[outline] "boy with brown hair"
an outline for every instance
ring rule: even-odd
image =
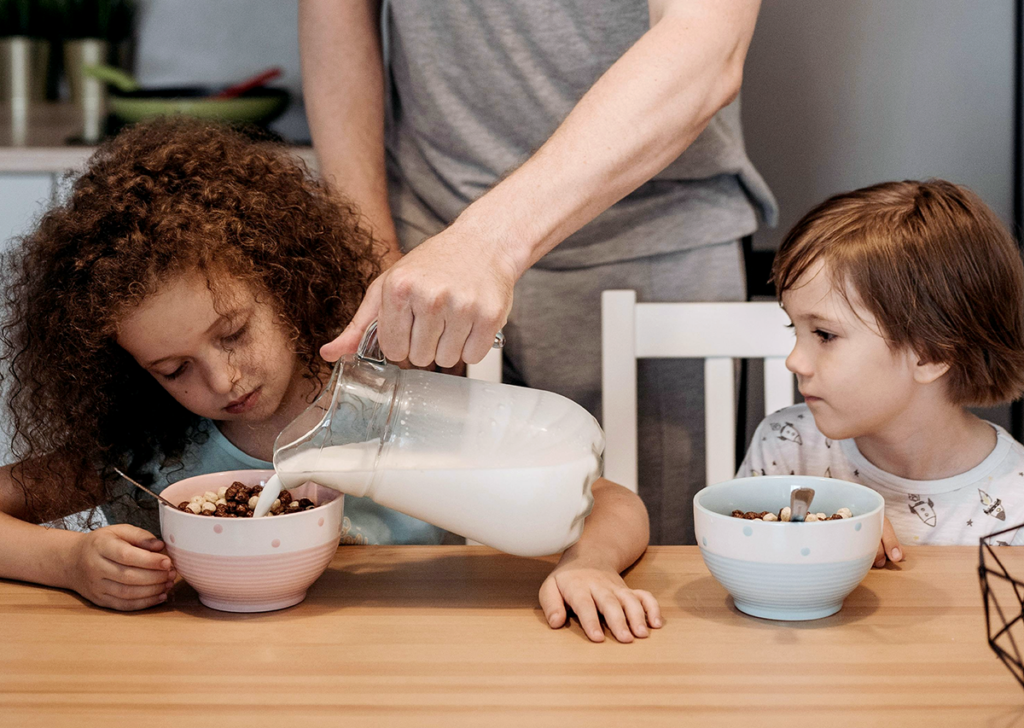
[[[981,536],[1024,518],[1024,447],[1001,428],[970,413],[969,406],[990,406],[1016,399],[1024,388],[1024,267],[1014,241],[992,211],[974,193],[946,181],[884,183],[832,197],[808,213],[789,233],[776,255],[773,276],[781,304],[789,316],[797,337],[786,366],[795,373],[805,402],[770,415],[758,427],[738,475],[804,474],[829,476],[867,485],[885,497],[886,524],[875,567],[903,559],[900,544],[973,544]],[[1024,543],[1024,528],[1012,542]]]

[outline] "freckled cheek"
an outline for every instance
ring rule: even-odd
[[[191,409],[193,395],[195,391],[192,387],[186,386],[176,386],[178,387],[165,388],[172,397],[178,402],[187,408]]]

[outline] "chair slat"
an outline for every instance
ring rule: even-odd
[[[794,403],[794,375],[785,367],[785,358],[779,357],[771,357],[764,360],[764,394],[765,416]]]
[[[736,303],[641,303],[636,306],[636,358],[703,358],[717,356],[728,356],[734,358],[762,358],[768,356],[789,356],[794,337],[785,328],[789,318],[775,302]]]
[[[705,434],[706,480],[707,485],[731,479],[734,475],[735,444],[736,440],[735,403],[735,378],[734,359],[726,357],[709,357],[704,363],[705,405]]]
[[[496,383],[501,383],[502,373],[502,350],[492,348],[480,363],[467,365],[466,374],[467,378]]]
[[[609,291],[602,296],[602,342],[607,342],[602,347],[602,416],[606,440],[604,463],[604,476],[636,493],[638,487],[637,420],[637,379],[635,349],[635,316],[636,295],[634,291]],[[607,448],[607,442],[615,442],[615,448]]]

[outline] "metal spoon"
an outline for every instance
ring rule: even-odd
[[[168,500],[160,495],[142,485],[125,474],[117,468],[113,468],[116,473],[126,480],[155,498],[156,498],[164,504],[177,511],[177,506],[176,506]]]
[[[803,522],[808,512],[810,504],[814,497],[815,491],[810,488],[797,488],[791,492],[790,507],[791,511],[790,518],[790,522]]]

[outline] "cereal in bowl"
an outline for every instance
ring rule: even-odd
[[[791,508],[787,506],[780,509],[778,514],[771,512],[764,511],[760,512],[733,510],[731,514],[734,517],[749,520],[776,521],[781,522],[790,521]],[[827,516],[824,512],[814,513],[808,513],[805,518],[805,522],[812,522],[832,520],[839,520],[852,517],[852,513],[850,509],[844,507],[839,509],[834,514]]]
[[[204,516],[235,518],[248,518],[252,516],[260,494],[263,489],[262,485],[251,486],[235,481],[229,486],[220,488],[217,492],[209,491],[201,495],[194,496],[188,501],[182,501],[178,506],[178,510]],[[315,508],[316,504],[308,498],[294,499],[288,490],[284,488],[272,506],[268,516],[295,513]]]

